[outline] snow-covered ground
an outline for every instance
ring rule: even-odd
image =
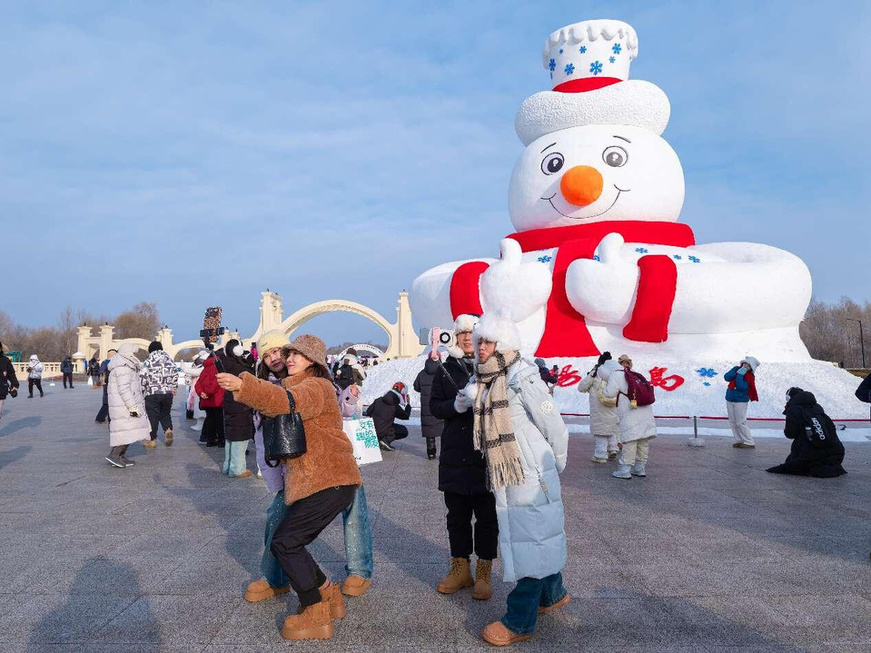
[[[854,394],[860,379],[826,362],[765,364],[764,360],[757,371],[756,379],[760,402],[751,404],[749,412],[754,430],[768,428],[771,435],[779,435],[783,423],[755,421],[781,419],[786,392],[792,386],[799,386],[814,393],[832,419],[848,427],[848,432],[842,433],[842,439],[851,439],[853,435],[865,439],[854,427],[869,429],[869,406],[859,401]],[[662,429],[674,428],[683,433],[692,433],[692,416],[703,418],[726,418],[726,407],[724,397],[727,385],[722,376],[736,363],[719,361],[687,363],[636,359],[635,368],[649,376],[661,376],[660,387],[656,388],[655,414],[660,417],[688,417]],[[419,407],[420,397],[411,387],[426,358],[422,357],[393,360],[368,369],[363,389],[363,402],[367,404],[390,389],[395,381],[402,381],[408,387],[413,407]],[[588,395],[577,392],[577,382],[595,363],[595,359],[554,359],[547,362],[559,366],[567,383],[577,378],[572,385],[557,388],[553,396],[569,422],[571,415],[588,415]],[[699,423],[701,433],[712,435],[729,434],[725,420],[701,419]]]

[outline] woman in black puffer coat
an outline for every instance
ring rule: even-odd
[[[413,386],[415,390],[420,393],[421,416],[422,435],[426,439],[428,459],[435,459],[437,453],[435,439],[440,436],[444,427],[444,423],[433,415],[429,407],[434,377],[439,368],[439,361],[432,358],[427,358],[424,369],[420,371],[415,380]]]
[[[254,436],[253,409],[234,400],[233,394],[228,392],[224,396],[223,418],[224,416],[225,458],[222,471],[232,477],[248,477],[253,474],[246,467],[245,455],[248,443]],[[218,369],[237,376],[244,372],[254,373],[254,361],[252,356],[243,350],[238,340],[230,339],[225,347],[223,356],[218,364]]]
[[[838,437],[835,425],[817,402],[813,394],[795,387],[787,391],[788,400],[784,413],[786,417],[785,436],[793,441],[789,455],[784,463],[766,470],[772,473],[800,475],[824,478],[836,477],[847,473],[842,466],[845,450]]]

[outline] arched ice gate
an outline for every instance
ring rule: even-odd
[[[407,293],[401,291],[396,310],[397,318],[395,323],[391,323],[379,313],[359,303],[341,299],[327,300],[315,303],[298,310],[286,319],[280,320],[282,312],[280,296],[274,293],[264,292],[261,304],[261,323],[257,331],[250,339],[255,341],[264,331],[276,328],[280,329],[291,335],[309,320],[320,315],[336,312],[345,312],[361,316],[373,322],[385,331],[389,339],[387,350],[383,354],[383,358],[406,358],[420,355],[424,350],[413,327],[412,316]]]

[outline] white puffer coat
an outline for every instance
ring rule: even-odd
[[[582,379],[578,387],[580,392],[589,394],[590,426],[590,433],[596,436],[619,436],[620,432],[619,421],[616,406],[616,399],[604,396],[603,392],[608,384],[604,381],[598,373],[600,369],[595,376],[591,374]]]
[[[567,456],[568,433],[559,411],[540,376],[537,366],[521,360],[510,368],[508,374],[510,410],[516,439],[520,451],[525,480],[523,485],[498,488],[494,491],[499,527],[499,541],[505,582],[512,582],[525,577],[540,579],[561,571],[566,562],[566,536],[559,473],[565,468]]]
[[[146,415],[139,374],[140,363],[132,354],[126,355],[119,351],[111,359],[108,366],[110,372],[107,392],[110,418],[110,443],[112,447],[125,445],[150,438],[150,428]],[[130,410],[135,407],[138,411],[139,417],[130,416]]]
[[[642,406],[632,408],[627,394],[629,390],[624,371],[621,369],[613,371],[607,370],[600,370],[600,376],[607,381],[607,385],[603,393],[605,397],[617,398],[617,412],[619,420],[619,441],[623,443],[648,438],[656,437],[656,428],[653,410],[653,405]]]

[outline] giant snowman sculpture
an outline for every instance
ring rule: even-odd
[[[542,58],[554,87],[525,99],[515,119],[515,129],[525,148],[513,171],[509,191],[509,214],[516,231],[500,243],[500,258],[447,263],[427,271],[413,282],[410,300],[419,326],[449,328],[457,314],[500,311],[518,322],[525,354],[549,358],[590,357],[606,350],[668,360],[736,360],[749,352],[766,363],[811,361],[797,331],[811,296],[811,277],[805,264],[792,254],[763,244],[735,243],[696,244],[692,228],[678,222],[684,198],[684,177],[678,156],[662,137],[671,109],[665,93],[651,82],[628,79],[630,63],[638,55],[638,38],[630,25],[616,20],[592,20],[569,25],[549,35]]]

